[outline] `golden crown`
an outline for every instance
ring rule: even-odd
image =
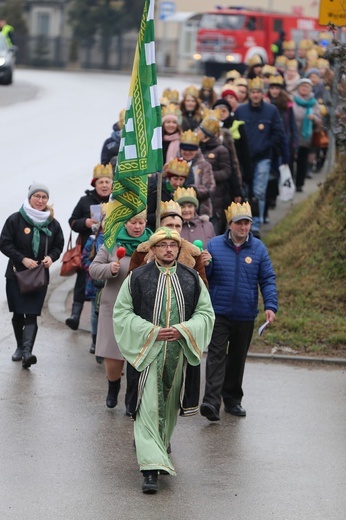
[[[284,85],[284,78],[279,74],[275,75],[273,75],[269,77],[269,85]]]
[[[209,114],[204,118],[200,124],[200,128],[208,135],[214,136],[218,134],[220,130],[220,119],[211,113],[215,113],[217,111],[210,111],[210,114]]]
[[[219,109],[210,109],[206,108],[203,112],[203,119],[207,119],[208,118],[221,120],[221,113]]]
[[[191,199],[191,198],[196,200],[196,201],[198,205],[198,201],[196,192],[194,188],[191,187],[187,188],[179,187],[175,190],[174,195],[174,201],[178,201],[180,199],[184,198],[184,199],[188,198]]]
[[[275,66],[281,66],[285,67],[286,66],[287,58],[285,56],[281,55],[279,56],[277,56],[275,60]]]
[[[283,41],[283,49],[286,50],[295,50],[296,46],[296,44],[294,40]]]
[[[240,78],[241,75],[240,74],[237,70],[231,70],[226,73],[226,79],[235,79]]]
[[[170,105],[169,104],[169,99],[166,97],[161,97],[159,100],[161,107],[166,106]]]
[[[169,99],[170,103],[178,103],[179,101],[179,94],[178,90],[173,90],[168,88],[163,91],[162,97],[166,97]]]
[[[202,88],[208,89],[212,90],[214,86],[215,82],[215,78],[213,77],[203,76],[202,78],[201,85],[202,83]]]
[[[276,69],[275,67],[268,64],[266,64],[262,67],[261,74],[262,76],[266,74],[273,75],[275,75],[276,71]]]
[[[309,49],[313,46],[313,40],[307,39],[302,39],[298,44],[298,49],[308,50]]]
[[[249,58],[248,63],[249,67],[252,67],[256,65],[261,65],[262,67],[263,63],[260,55],[256,54],[253,55],[253,56]]]
[[[94,167],[93,173],[93,177],[94,179],[98,179],[102,177],[107,177],[113,179],[114,174],[113,171],[113,167],[110,163],[106,165],[98,164]]]
[[[319,58],[321,59],[318,59],[318,68],[329,68],[330,66],[330,64],[328,60],[323,58]]]
[[[162,218],[166,215],[173,214],[171,213],[181,216],[181,207],[178,203],[173,200],[170,200],[165,202],[161,201],[160,206],[160,217]]]
[[[167,116],[174,116],[178,117],[180,113],[180,110],[178,106],[172,103],[170,103],[170,104],[166,106],[162,106],[162,117]]]
[[[286,67],[287,69],[290,68],[297,70],[298,70],[298,61],[295,59],[288,59],[286,62]]]
[[[248,85],[247,79],[242,77],[239,78],[238,78],[234,81],[234,85],[237,86],[243,86],[247,87]]]
[[[190,169],[188,162],[183,159],[178,158],[174,158],[165,165],[165,172],[174,175],[185,177],[187,177],[188,174]]]
[[[236,221],[240,220],[244,218],[251,219],[252,221],[252,216],[251,207],[248,201],[241,204],[232,202],[231,204],[225,211],[226,218],[228,223],[231,221]]]
[[[318,66],[318,58],[316,58],[312,57],[307,60],[307,69],[313,68],[317,68]]]
[[[318,53],[316,47],[312,47],[314,48],[309,49],[307,53],[307,59],[317,59],[318,57]]]
[[[189,85],[185,90],[183,95],[184,95],[185,98],[188,95],[193,96],[191,97],[198,98],[199,96],[199,90],[193,85]]]
[[[198,146],[199,144],[199,137],[197,133],[190,130],[183,132],[180,136],[180,141],[181,143],[193,145]]]
[[[253,79],[248,79],[248,86],[249,90],[263,90],[263,81],[260,77],[256,77]]]
[[[326,47],[322,45],[319,45],[317,48],[318,56],[321,57],[325,55],[327,51]]]

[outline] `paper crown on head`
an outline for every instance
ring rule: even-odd
[[[199,145],[199,137],[197,133],[190,130],[187,130],[180,135],[180,147],[184,149],[197,149]]]
[[[295,50],[296,48],[296,44],[294,40],[283,41],[283,50]]]
[[[160,227],[150,236],[149,241],[149,247],[152,247],[162,240],[172,240],[176,241],[180,246],[181,242],[181,238],[179,233],[175,230],[170,228],[164,227]]]
[[[168,177],[174,175],[183,177],[187,177],[188,174],[190,169],[188,162],[183,159],[177,158],[175,158],[166,163],[164,168],[165,172]]]
[[[226,80],[234,79],[234,80],[240,77],[241,76],[239,72],[236,70],[231,70],[226,73]]]
[[[213,89],[215,82],[215,77],[203,76],[201,82],[202,88],[208,89],[211,90]]]
[[[197,195],[195,189],[191,187],[187,188],[179,187],[175,190],[174,195],[174,201],[181,205],[185,203],[189,202],[195,205],[197,209],[199,203],[197,197]]]
[[[181,212],[181,208],[179,204],[173,200],[168,200],[170,201],[164,201],[166,202],[161,201],[160,206],[160,220],[168,216],[178,216],[182,219]]]
[[[180,114],[180,110],[178,106],[172,103],[170,103],[170,104],[166,106],[162,106],[162,118],[172,116],[178,118],[179,114]]]
[[[220,113],[217,109],[215,110],[209,110],[207,114],[202,121],[199,126],[203,133],[209,137],[212,137],[217,136],[220,130],[220,120],[219,113]]]
[[[313,40],[309,39],[303,39],[299,41],[298,45],[298,49],[309,50],[313,45]]]
[[[119,113],[118,126],[120,130],[122,129],[124,124],[125,120],[126,109],[122,109]]]
[[[285,68],[286,66],[287,60],[286,56],[282,55],[278,56],[277,56],[275,60],[275,66],[278,67]]]
[[[330,64],[328,60],[323,58],[319,58],[321,59],[318,59],[318,68],[330,68]]]
[[[248,79],[248,86],[249,90],[263,90],[263,81],[260,77],[256,77],[252,79]]]
[[[97,164],[94,168],[93,174],[93,178],[90,184],[94,187],[97,180],[103,177],[106,177],[112,180],[113,180],[114,175],[113,171],[113,167],[109,162],[107,165]]]
[[[159,100],[161,108],[165,106],[168,106],[169,104],[169,99],[166,97],[161,97]]]
[[[252,221],[252,214],[251,207],[249,203],[249,202],[240,203],[236,203],[232,202],[231,204],[225,211],[226,218],[228,223],[232,221],[236,222],[240,220],[245,219]]]
[[[276,67],[273,66],[268,64],[265,64],[262,68],[261,72],[261,76],[266,75],[275,75],[275,74],[277,71]]]
[[[270,78],[269,79],[269,86],[273,86],[275,85],[283,87],[284,85],[284,78],[279,74],[268,77]]]
[[[199,96],[199,90],[193,85],[189,85],[184,91],[183,95],[185,98],[188,94],[189,95],[197,99]]]
[[[317,59],[318,57],[318,53],[316,47],[313,47],[309,49],[307,53],[307,59]]]
[[[249,58],[248,62],[248,66],[250,67],[257,66],[255,65],[260,66],[258,65],[262,66],[263,64],[263,62],[261,56],[258,54],[254,54],[253,56]]]
[[[298,61],[295,59],[288,59],[286,62],[286,69],[293,69],[298,70]]]
[[[131,217],[130,221],[132,219],[142,219],[146,220],[147,218],[147,210],[145,207],[145,209],[138,213],[132,217]]]
[[[311,57],[313,58],[307,58],[307,63],[306,68],[309,69],[314,68],[318,68],[318,58]]]
[[[327,51],[327,48],[325,46],[321,45],[320,44],[317,48],[317,52],[319,57],[321,57],[325,55]]]
[[[239,78],[238,78],[234,81],[234,85],[237,86],[243,86],[247,87],[248,86],[248,82],[246,78],[241,77]]]
[[[179,94],[178,90],[168,88],[163,91],[162,97],[164,97],[168,98],[169,102],[172,103],[178,103],[179,101]]]

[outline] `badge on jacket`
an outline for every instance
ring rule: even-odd
[[[252,262],[252,258],[248,256],[246,258],[245,256],[245,261],[247,264],[251,264]]]
[[[213,159],[215,158],[215,154],[214,153],[210,153],[209,155],[208,153],[208,158]]]
[[[27,227],[25,228],[24,229],[24,233],[26,234],[30,234],[31,233],[31,229]]]
[[[260,123],[258,126],[259,131],[260,130],[263,130],[264,128],[264,124]]]

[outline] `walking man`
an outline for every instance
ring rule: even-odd
[[[121,287],[114,309],[114,331],[120,350],[128,362],[140,373],[136,411],[134,415],[134,433],[138,464],[144,477],[142,489],[144,493],[156,493],[158,486],[158,472],[165,472],[175,476],[175,471],[167,452],[168,447],[181,405],[187,363],[198,365],[204,350],[210,341],[214,320],[214,315],[208,291],[200,277],[195,271],[176,261],[181,243],[181,236],[175,230],[163,227],[158,229],[150,238],[149,243],[155,260],[132,271]]]
[[[220,419],[219,411],[222,398],[226,412],[238,416],[245,416],[246,412],[241,403],[243,395],[242,384],[246,358],[253,332],[254,321],[258,313],[258,285],[260,288],[264,303],[265,320],[271,323],[275,318],[278,306],[274,271],[266,248],[262,242],[254,237],[250,230],[252,219],[251,208],[248,202],[242,204],[233,202],[225,212],[229,228],[224,234],[211,239],[206,246],[213,260],[206,268],[210,294],[215,314],[215,323],[211,342],[209,346],[206,367],[206,382],[204,398],[200,408],[200,413],[212,422]]]

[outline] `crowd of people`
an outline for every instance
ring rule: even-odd
[[[74,331],[78,330],[84,302],[91,301],[90,329],[91,339],[90,352],[104,368],[107,381],[106,407],[117,407],[122,378],[126,370],[125,409],[134,422],[135,444],[139,466],[143,474],[143,493],[157,492],[159,474],[176,474],[170,456],[172,435],[178,414],[188,416],[199,413],[209,421],[219,421],[222,401],[226,413],[243,418],[247,414],[242,405],[244,368],[257,316],[259,289],[263,298],[265,321],[269,324],[274,321],[278,306],[274,270],[266,248],[260,239],[261,226],[268,218],[268,211],[275,206],[280,181],[279,166],[289,165],[298,191],[302,191],[305,179],[321,166],[325,153],[313,140],[313,135],[328,127],[333,74],[318,45],[303,39],[296,49],[295,43],[284,41],[273,65],[265,64],[257,54],[251,58],[244,77],[235,70],[228,71],[222,91],[217,91],[214,78],[203,77],[200,88],[190,84],[182,93],[167,88],[161,97],[163,172],[154,172],[148,179],[147,209],[127,221],[117,237],[117,246],[109,252],[104,245],[103,226],[116,166],[125,111],[121,111],[110,136],[102,146],[100,163],[93,170],[90,189],[80,198],[69,219],[70,229],[79,234],[82,250],[82,265],[76,276],[71,314],[65,324]],[[32,184],[22,207],[6,221],[0,237],[0,249],[9,259],[6,275],[6,290],[17,346],[12,358],[27,369],[38,361],[32,352],[37,331],[37,323],[47,291],[47,285],[33,295],[21,294],[15,273],[43,264],[47,274],[52,263],[59,258],[64,246],[63,233],[48,204],[49,190],[44,184]],[[208,348],[204,397],[200,405],[200,363],[203,352]]]

